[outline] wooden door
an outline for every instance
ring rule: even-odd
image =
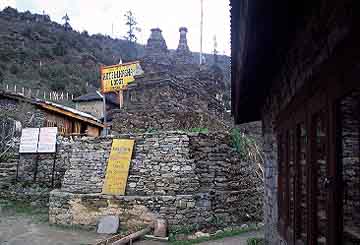
[[[332,190],[333,180],[334,179],[329,170],[330,168],[330,164],[335,164],[330,161],[329,150],[329,117],[326,100],[326,94],[319,93],[316,97],[312,98],[309,102],[308,107],[308,127],[310,134],[309,136],[308,149],[310,153],[309,158],[310,165],[309,180],[309,190],[310,194],[309,203],[310,210],[309,223],[310,231],[308,239],[310,245],[328,245],[330,240],[329,231],[328,227],[333,226],[332,221],[329,217],[329,213],[334,210],[330,201],[329,195]]]

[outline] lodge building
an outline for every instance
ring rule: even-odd
[[[309,244],[350,245],[360,244],[360,55],[360,38],[359,25],[360,9],[358,1],[337,1],[325,0],[303,1],[289,1],[231,0],[232,60],[232,111],[237,124],[262,119],[265,157],[265,244]]]

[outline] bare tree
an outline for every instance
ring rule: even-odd
[[[136,43],[137,41],[137,33],[141,31],[142,30],[138,27],[138,23],[136,20],[135,16],[131,10],[130,10],[128,11],[127,11],[125,15],[124,15],[126,19],[126,23],[125,23],[128,27],[127,35],[125,36],[126,40],[127,40],[132,43]]]

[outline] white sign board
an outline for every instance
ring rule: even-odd
[[[38,153],[52,153],[56,152],[56,141],[57,131],[57,127],[47,127],[43,128],[40,128],[40,133],[38,145]]]
[[[37,151],[38,142],[39,132],[39,128],[24,128],[23,130],[22,128],[22,133],[20,143],[20,147],[19,152],[22,153],[36,153]]]

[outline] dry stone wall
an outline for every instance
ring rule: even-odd
[[[113,110],[109,116],[112,118],[112,129],[118,132],[124,133],[129,132],[143,132],[151,129],[162,130],[181,130],[193,128],[207,128],[211,130],[221,130],[228,129],[231,125],[230,114],[226,112],[221,103],[214,98],[205,94],[198,88],[189,89],[178,83],[173,79],[160,79],[143,81],[141,79],[130,86],[128,90],[125,94],[125,104],[123,109],[119,110]],[[190,86],[190,80],[187,86]]]
[[[203,226],[210,225],[213,220],[221,220],[223,225],[237,224],[252,220],[261,220],[262,214],[262,177],[256,173],[255,166],[241,161],[236,153],[229,144],[230,136],[225,133],[202,134],[174,131],[170,132],[150,133],[118,136],[122,138],[132,138],[136,140],[135,150],[131,163],[128,181],[126,189],[126,196],[110,196],[101,194],[112,138],[85,139],[74,141],[70,160],[70,168],[66,172],[61,189],[52,192],[50,198],[50,222],[60,224],[77,224],[89,226],[94,226],[99,218],[108,214],[118,214],[123,223],[131,227],[136,220],[144,222],[141,217],[162,217],[167,219],[171,225],[189,225],[195,222]]]
[[[50,187],[54,184],[54,187],[60,187],[64,175],[69,166],[69,159],[71,154],[72,144],[73,142],[66,138],[58,138],[57,145],[57,153],[31,154],[19,154],[18,163],[17,181],[22,182],[32,183],[36,183],[45,186]]]

